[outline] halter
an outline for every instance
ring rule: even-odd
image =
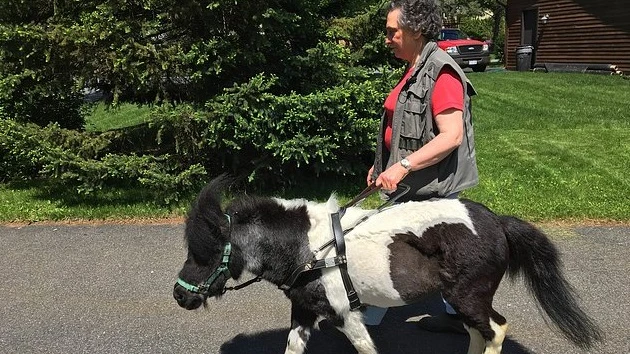
[[[198,286],[193,285],[188,283],[179,277],[177,283],[189,291],[195,293],[207,296],[210,296],[209,291],[210,287],[217,278],[224,272],[228,279],[231,278],[231,274],[228,268],[231,251],[231,242],[226,242],[223,253],[222,262],[209,278],[202,284]],[[228,290],[238,290],[254,283],[262,280],[261,276],[258,276],[242,284],[232,287],[228,287],[224,286],[221,293],[223,294]],[[232,224],[230,214],[224,214],[228,221],[229,227],[230,227],[229,232],[231,235]]]
[[[198,286],[193,285],[188,283],[182,279],[178,277],[177,283],[186,289],[191,292],[209,296],[209,290],[211,286],[214,282],[221,274],[225,273],[227,278],[232,277],[228,268],[229,260],[231,253],[231,243],[227,242],[224,247],[224,249],[221,263],[218,267],[204,283]]]

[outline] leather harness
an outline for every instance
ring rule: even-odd
[[[354,228],[352,228],[343,231],[340,220],[345,213],[346,209],[353,206],[370,195],[379,190],[373,182],[356,197],[345,205],[337,212],[331,214],[331,221],[334,238],[325,243],[313,252],[313,259],[296,267],[287,279],[279,288],[286,291],[290,289],[302,273],[313,270],[334,267],[339,267],[342,280],[350,305],[350,310],[355,310],[361,307],[361,302],[353,285],[347,269],[347,262],[345,241],[344,236]],[[315,258],[320,251],[331,245],[335,244],[336,253],[335,257],[320,259]],[[388,205],[393,203],[410,189],[409,186],[400,184],[405,190],[379,207],[379,211]],[[366,221],[367,216],[357,222],[357,224]]]

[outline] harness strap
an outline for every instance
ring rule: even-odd
[[[284,284],[280,285],[278,288],[285,291],[290,289],[302,273],[309,271],[318,269],[334,267],[347,263],[347,259],[345,255],[339,255],[334,257],[324,259],[314,260],[302,264],[295,268],[291,275],[287,279]]]
[[[255,277],[241,284],[231,287],[224,287],[222,294],[223,292],[223,295],[226,291],[231,290],[239,290],[256,282],[260,282],[262,279],[262,277],[258,276]]]
[[[347,270],[347,262],[343,262],[345,263],[339,264],[339,268],[344,286],[350,305],[350,310],[356,310],[362,305],[355,290]],[[346,250],[343,230],[341,226],[339,213],[331,213],[333,232],[335,240],[337,255],[345,258],[346,254],[345,253]]]
[[[361,201],[380,189],[380,187],[377,187],[375,182],[372,182],[362,191],[350,201],[343,206],[343,208],[348,208],[354,206]]]
[[[353,227],[343,231],[340,221],[346,210],[380,189],[373,183],[360,193],[360,194],[347,204],[340,208],[339,212],[331,214],[331,219],[334,237],[318,248],[314,252],[314,256],[330,245],[335,244],[336,252],[337,256],[330,258],[316,260],[316,259],[304,263],[296,267],[286,281],[277,288],[286,291],[290,289],[302,273],[313,270],[338,266],[339,267],[342,279],[349,301],[351,310],[356,310],[362,305],[353,285],[347,270],[347,258],[345,252],[346,250],[344,236],[355,228]],[[399,198],[410,190],[410,186],[399,183],[403,190],[401,193],[387,201],[377,209],[380,212],[386,207],[392,204]],[[367,219],[370,215],[367,215],[358,221],[359,224]]]

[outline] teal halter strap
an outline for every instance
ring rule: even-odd
[[[223,273],[225,273],[227,278],[231,277],[228,267],[230,255],[231,255],[231,243],[227,242],[224,247],[223,255],[221,264],[219,266],[207,280],[202,284],[198,286],[193,285],[188,283],[182,279],[178,277],[177,283],[186,289],[191,292],[208,295],[209,288],[218,277]]]

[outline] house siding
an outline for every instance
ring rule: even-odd
[[[613,64],[626,75],[630,75],[630,0],[625,0],[508,0],[506,16],[506,41],[505,45],[506,67],[513,70],[517,66],[516,50],[522,43],[523,10],[538,10],[538,19],[534,47],[534,62],[538,64],[551,63],[582,64]],[[549,16],[548,22],[544,25],[540,19],[544,14]]]

